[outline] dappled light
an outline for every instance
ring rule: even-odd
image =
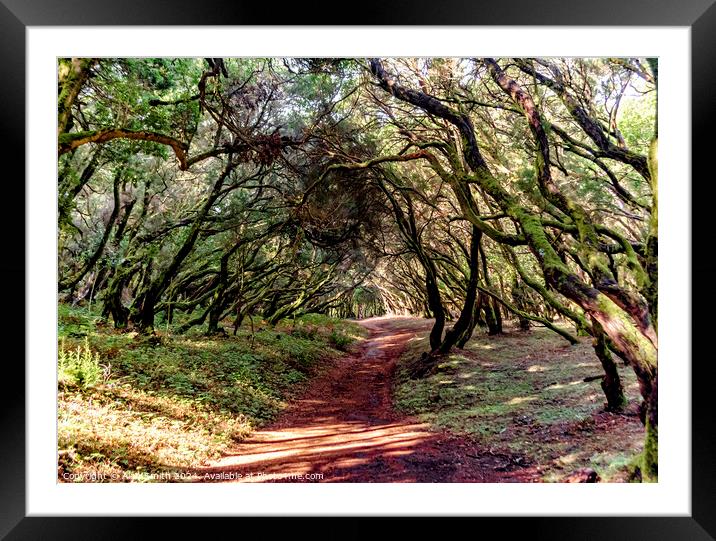
[[[506,402],[506,404],[511,405],[524,404],[522,403],[538,400],[538,396],[528,396],[524,397],[516,397],[512,398]]]
[[[64,482],[164,481],[189,482],[567,482],[658,481],[658,59],[561,57],[165,58],[56,58],[57,104],[58,479]]]
[[[197,478],[223,480],[219,473],[233,472],[235,482],[275,482],[306,479],[308,475],[321,474],[320,482],[430,482],[447,479],[485,481],[491,478],[493,472],[461,468],[445,454],[454,438],[432,429],[429,424],[396,417],[391,411],[388,375],[395,360],[409,340],[429,326],[429,322],[410,320],[401,322],[413,325],[413,332],[394,331],[402,323],[386,318],[374,318],[360,323],[372,331],[372,337],[361,345],[360,350],[338,364],[334,370],[319,380],[308,394],[292,404],[280,423],[273,428],[258,431],[208,467],[191,470]]]
[[[532,365],[526,369],[529,372],[542,372],[546,370],[548,370],[549,369],[545,367],[540,365]]]
[[[395,472],[385,472],[375,469],[376,462],[394,457],[409,456],[426,444],[437,438],[436,434],[428,431],[428,426],[424,424],[407,425],[395,424],[380,425],[363,423],[345,423],[325,421],[317,426],[295,427],[278,433],[261,432],[248,443],[241,445],[207,469],[202,469],[196,472],[202,474],[219,471],[240,471],[244,473],[243,480],[255,481],[262,478],[255,473],[271,474],[324,473],[323,482],[331,482],[336,474],[343,481],[348,480],[352,469],[354,479],[363,482],[382,482],[395,480]]]

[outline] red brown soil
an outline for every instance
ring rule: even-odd
[[[304,394],[293,402],[274,424],[257,432],[236,446],[230,453],[198,471],[207,481],[272,482],[502,482],[533,480],[528,468],[524,468],[515,457],[490,453],[470,440],[445,432],[431,430],[429,426],[395,412],[392,407],[391,388],[397,360],[416,333],[429,329],[431,321],[394,317],[365,320],[360,323],[371,333],[351,354],[336,360],[333,367],[312,381]]]

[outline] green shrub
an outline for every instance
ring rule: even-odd
[[[89,312],[85,308],[75,307],[64,304],[58,304],[58,333],[60,337],[81,338],[90,334],[94,331],[97,322],[99,318]]]
[[[91,387],[101,380],[103,373],[103,368],[99,363],[99,354],[92,352],[89,345],[88,338],[85,336],[84,346],[79,346],[75,349],[66,348],[64,339],[62,339],[59,349],[58,356],[58,383],[67,386],[75,386],[83,388]]]
[[[308,340],[316,340],[318,333],[318,327],[310,324],[306,325],[300,324],[291,330],[291,335],[297,338]]]
[[[97,318],[85,310],[60,304],[58,423],[59,473],[81,474],[104,473],[108,475],[171,471],[176,468],[196,466],[227,451],[233,443],[276,418],[289,399],[302,390],[305,382],[324,366],[322,360],[338,356],[333,344],[346,344],[361,335],[362,327],[315,315],[294,321],[285,321],[274,328],[262,328],[262,324],[246,325],[227,337],[206,337],[197,328],[186,334],[162,333],[161,340],[150,340],[133,332],[118,332],[97,323]],[[112,375],[107,372],[111,360]]]
[[[329,340],[332,346],[341,351],[346,351],[348,347],[354,340],[353,338],[349,336],[338,330],[334,329],[329,336]]]

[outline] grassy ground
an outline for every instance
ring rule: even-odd
[[[314,315],[283,322],[272,329],[255,319],[253,333],[250,320],[233,336],[207,338],[200,327],[183,336],[172,334],[173,326],[159,328],[158,339],[150,340],[131,333],[117,332],[95,315],[85,309],[59,305],[58,417],[59,481],[149,481],[196,466],[209,459],[217,457],[235,441],[242,439],[254,429],[272,420],[309,377],[322,369],[321,359],[337,356],[365,331],[357,325]]]
[[[492,337],[481,334],[473,338],[464,349],[450,355],[435,374],[423,380],[409,380],[406,368],[410,360],[427,349],[427,337],[421,335],[413,341],[401,361],[394,396],[397,408],[405,413],[417,415],[423,421],[471,436],[494,452],[506,452],[517,456],[516,469],[524,471],[524,480],[560,481],[579,468],[593,468],[604,481],[627,481],[627,465],[642,449],[643,429],[636,415],[636,407],[639,401],[638,387],[632,369],[620,365],[620,374],[630,402],[625,416],[604,413],[605,399],[598,381],[584,382],[583,378],[602,374],[601,366],[592,349],[590,338],[585,338],[575,347],[545,328],[534,328],[527,333],[510,328],[504,336]]]

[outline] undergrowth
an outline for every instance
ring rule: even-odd
[[[463,350],[457,349],[445,358],[433,375],[423,379],[410,379],[410,365],[427,347],[427,336],[420,336],[412,341],[399,364],[394,398],[397,409],[439,427],[470,436],[490,449],[504,451],[523,457],[521,463],[529,466],[530,474],[543,481],[559,481],[580,468],[593,468],[604,481],[627,481],[628,462],[642,449],[643,429],[635,413],[639,400],[638,386],[632,370],[621,365],[619,370],[630,404],[626,414],[619,415],[603,412],[605,400],[598,381],[585,382],[583,378],[602,374],[601,366],[587,337],[573,347],[545,328],[535,328],[527,333],[512,329],[506,334],[496,337],[476,335]]]
[[[229,328],[226,336],[206,337],[199,328],[183,336],[171,333],[179,324],[159,330],[156,338],[148,339],[133,332],[118,332],[92,312],[60,304],[58,312],[58,448],[59,452],[58,477],[60,481],[137,481],[158,479],[158,473],[184,471],[216,457],[257,428],[273,420],[289,399],[301,390],[303,384],[325,366],[322,360],[338,356],[365,333],[358,325],[313,314],[285,321],[272,328],[257,319],[245,323],[233,337]]]

